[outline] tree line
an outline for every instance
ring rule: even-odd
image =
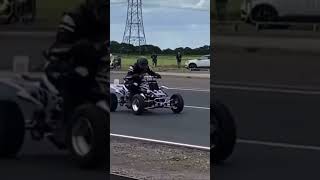
[[[193,49],[189,47],[181,47],[174,49],[166,48],[168,49],[163,49],[163,50],[157,46],[151,45],[144,45],[140,47],[129,44],[124,43],[120,43],[116,41],[111,41],[110,48],[112,54],[143,54],[141,55],[147,54],[151,54],[153,53],[165,55],[173,55],[177,53],[179,51],[185,55],[197,55],[210,54],[210,47],[209,45],[205,45],[201,47],[195,48]]]

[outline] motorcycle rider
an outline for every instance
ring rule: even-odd
[[[152,76],[154,76],[158,78],[161,78],[161,75],[153,71],[149,68],[148,61],[146,57],[141,56],[141,57],[138,58],[136,63],[132,66],[130,66],[127,74],[126,79],[129,80],[125,82],[125,84],[129,91],[129,99],[131,100],[132,97],[136,94],[140,92],[140,90],[139,86],[144,74],[148,74]]]
[[[109,70],[109,66],[107,62],[97,65],[97,58],[105,57],[108,60],[109,38],[108,32],[109,28],[109,4],[110,0],[87,0],[69,12],[65,12],[63,15],[57,31],[56,40],[52,46],[45,52],[45,56],[51,61],[45,66],[45,71],[49,80],[60,92],[64,100],[64,110],[67,112],[71,112],[76,104],[80,101],[83,92],[89,92],[88,88],[93,86],[93,82],[97,84],[96,91],[100,91],[101,94],[106,94],[109,98],[108,74]],[[75,67],[82,67],[74,70],[79,74],[80,74],[87,78],[78,79],[68,73]],[[74,84],[78,84],[80,86],[74,86]]]

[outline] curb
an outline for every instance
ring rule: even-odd
[[[210,79],[210,75],[209,73],[203,74],[199,74],[185,73],[181,73],[165,72],[159,72],[160,75],[167,76],[179,77],[190,78],[195,78],[206,79]],[[122,71],[110,71],[110,74],[125,74],[128,72]]]
[[[320,39],[297,38],[278,38],[272,37],[274,38],[262,37],[240,36],[216,36],[214,43],[217,49],[236,50],[255,51],[270,50],[282,52],[287,52],[310,53],[314,53],[319,54],[320,50],[319,46],[320,44]]]

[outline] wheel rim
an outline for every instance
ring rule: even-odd
[[[135,99],[134,99],[132,104],[132,108],[134,111],[138,111],[139,107],[138,103],[139,105],[139,100]]]
[[[177,108],[178,110],[178,105],[179,103],[178,98],[173,98],[172,101],[171,107],[176,110]]]
[[[78,155],[83,156],[87,154],[91,151],[92,147],[93,134],[93,130],[92,126],[90,122],[87,118],[79,118],[79,120],[75,124],[72,129],[72,144],[73,148]]]

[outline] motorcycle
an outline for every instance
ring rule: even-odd
[[[46,139],[55,145],[60,150],[68,150],[71,154],[72,159],[81,167],[86,168],[92,168],[106,163],[109,154],[106,148],[106,142],[108,142],[108,138],[107,134],[109,126],[107,120],[109,117],[109,102],[105,96],[99,95],[99,100],[90,96],[98,96],[97,94],[91,93],[75,105],[72,112],[67,112],[68,116],[64,116],[64,100],[61,94],[50,82],[47,75],[43,75],[40,77],[35,77],[25,74],[19,74],[10,78],[0,80],[0,91],[8,94],[1,93],[0,100],[0,158],[16,156],[21,150],[27,132],[30,132],[32,140],[39,141]],[[85,67],[74,67],[72,73],[66,72],[65,76],[77,76],[81,83],[81,78],[86,78]],[[100,86],[108,87],[106,83]],[[44,58],[48,58],[47,53]]]
[[[138,86],[141,92],[135,95],[130,99],[130,93],[128,89],[129,84],[125,83],[132,80],[132,77],[128,77],[124,78],[124,84],[119,84],[119,79],[115,79],[113,84],[110,84],[111,96],[111,100],[110,109],[112,113],[117,110],[118,104],[121,106],[125,106],[129,109],[132,109],[133,113],[137,115],[141,115],[144,111],[149,109],[164,108],[170,108],[175,113],[179,113],[183,111],[184,106],[184,102],[183,97],[179,94],[174,94],[170,97],[165,91],[165,89],[169,89],[165,86],[158,87],[157,78],[153,76],[148,76],[142,75],[141,84],[133,83],[133,86]]]
[[[214,99],[212,103],[213,107],[210,109],[212,110],[211,117],[210,129],[211,135],[211,162],[216,163],[220,163],[224,161],[230,157],[234,150],[235,145],[236,141],[237,131],[234,117],[233,116],[227,106],[218,100]]]

